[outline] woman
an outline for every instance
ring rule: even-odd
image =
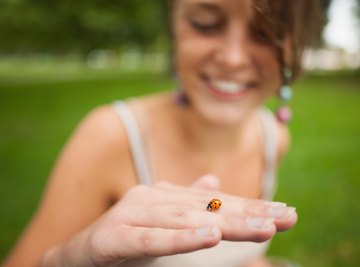
[[[63,151],[52,174],[42,202],[32,221],[5,263],[5,267],[22,266],[208,266],[269,266],[262,257],[267,244],[262,242],[270,239],[277,231],[288,230],[297,222],[295,209],[284,204],[269,201],[274,193],[274,179],[275,169],[288,147],[289,139],[286,126],[275,121],[271,115],[260,106],[299,73],[300,53],[309,40],[305,34],[310,31],[308,27],[298,27],[306,11],[310,25],[315,13],[315,1],[231,0],[175,0],[170,2],[174,55],[174,67],[179,83],[178,93],[170,92],[143,97],[98,108],[83,121]],[[216,198],[223,202],[217,210],[219,202],[211,200]]]

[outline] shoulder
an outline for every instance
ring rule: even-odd
[[[132,170],[131,156],[127,148],[126,135],[121,125],[121,121],[111,106],[107,105],[94,109],[82,120],[62,151],[52,171],[40,204],[29,226],[20,240],[13,253],[12,260],[20,261],[24,259],[35,262],[47,248],[59,243],[65,242],[76,233],[94,221],[106,211],[116,200],[120,198],[123,192],[132,185],[135,176]],[[38,244],[34,247],[33,243]]]
[[[116,113],[112,105],[106,105],[96,108],[88,113],[80,123],[62,151],[54,173],[61,173],[62,178],[66,176],[81,183],[91,183],[93,186],[101,188],[108,192],[114,191],[114,182],[119,189],[118,183],[127,182],[120,177],[131,177],[133,167],[131,156],[129,149],[127,136],[120,117]],[[118,191],[112,193],[118,195]],[[73,166],[77,166],[75,171]]]
[[[289,149],[291,141],[290,133],[288,128],[286,124],[279,122],[275,119],[276,123],[277,135],[278,136],[277,141],[278,139],[277,146],[277,161],[280,162],[286,154]]]
[[[69,145],[88,157],[98,165],[103,162],[111,163],[111,161],[125,160],[125,158],[130,158],[129,154],[128,139],[121,117],[117,113],[113,105],[107,104],[96,108],[89,112],[79,124],[72,137],[69,142]]]
[[[128,137],[122,119],[116,111],[113,104],[109,104],[107,105],[99,106],[88,113],[81,121],[78,125],[65,148],[69,147],[78,151],[79,152],[99,157],[105,157],[114,156],[119,157],[124,155],[124,152],[128,152]]]
[[[120,144],[124,142],[126,138],[126,134],[122,126],[121,118],[116,114],[114,107],[111,105],[105,105],[96,108],[87,114],[76,129],[74,137],[80,136],[82,141],[86,142],[90,142],[94,145],[109,145]],[[96,141],[94,143],[91,141]]]

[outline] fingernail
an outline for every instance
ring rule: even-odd
[[[256,217],[250,217],[246,219],[247,223],[253,228],[260,229],[265,229],[269,227],[273,224],[273,219],[268,218]]]
[[[286,203],[280,202],[268,202],[268,205],[271,207],[285,207],[288,205]]]
[[[287,213],[285,217],[287,219],[293,216],[296,212],[296,208],[294,207],[290,207],[288,212]]]
[[[217,235],[218,229],[216,226],[213,226],[209,227],[204,227],[196,229],[195,232],[197,236],[202,237],[213,236]]]
[[[279,206],[277,207],[272,207],[269,209],[269,213],[272,218],[285,218],[289,217],[295,212],[295,208],[291,207],[287,207]]]

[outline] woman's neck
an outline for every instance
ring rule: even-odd
[[[180,134],[179,139],[184,141],[184,145],[187,145],[193,149],[199,150],[207,153],[208,156],[212,155],[216,156],[220,154],[235,152],[241,143],[246,139],[244,129],[250,121],[247,119],[236,124],[225,124],[213,123],[202,116],[190,106],[180,106],[175,103],[169,103],[173,106],[169,114],[173,119],[175,131]]]

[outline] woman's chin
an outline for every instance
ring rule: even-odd
[[[238,126],[245,121],[249,114],[249,111],[241,107],[227,104],[221,105],[202,105],[197,108],[202,118],[212,125],[227,127],[234,127]]]

